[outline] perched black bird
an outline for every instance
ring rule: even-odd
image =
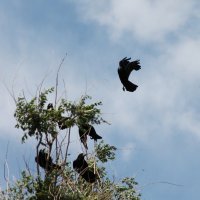
[[[82,173],[87,170],[88,166],[88,165],[84,158],[86,156],[82,153],[78,155],[77,159],[73,161],[73,167],[78,173]]]
[[[88,182],[90,183],[94,183],[96,181],[97,177],[90,169],[89,171],[88,165],[84,158],[85,155],[82,153],[78,155],[77,159],[73,161],[73,167],[82,177],[83,178]]]
[[[125,89],[130,92],[132,92],[136,90],[138,86],[134,84],[128,80],[129,76],[133,69],[137,71],[137,70],[141,69],[140,62],[141,61],[137,60],[130,62],[129,60],[132,58],[128,58],[127,57],[123,58],[119,63],[119,66],[118,71],[119,77],[123,85],[123,89],[125,92]]]
[[[50,102],[47,106],[48,111],[49,109],[53,109],[53,104],[51,103]]]
[[[97,139],[102,139],[102,137],[97,134],[93,126],[92,126],[88,124],[84,124],[86,125],[81,125],[83,126],[79,127],[79,133],[80,139],[86,149],[88,149],[87,144],[87,135],[89,135],[91,139],[95,139],[93,140],[97,141]]]
[[[39,164],[39,166],[48,171],[49,171],[56,168],[59,169],[61,169],[61,166],[54,164],[52,160],[51,155],[48,160],[48,155],[45,151],[45,149],[41,149],[39,152],[38,156],[35,157],[35,162]]]

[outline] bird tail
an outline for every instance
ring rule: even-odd
[[[132,92],[134,92],[137,88],[138,86],[129,81],[127,81],[125,85],[124,85],[127,91]]]

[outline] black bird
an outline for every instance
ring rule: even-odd
[[[38,156],[35,157],[35,162],[39,164],[39,166],[48,171],[49,171],[56,168],[59,169],[61,169],[61,166],[54,164],[50,155],[48,160],[48,155],[45,151],[45,149],[41,149],[39,152]]]
[[[88,165],[84,158],[86,156],[82,153],[78,155],[77,159],[73,161],[73,167],[78,173],[82,173],[87,170],[88,166]]]
[[[97,177],[90,169],[89,171],[88,165],[84,158],[86,156],[82,153],[78,155],[77,159],[73,161],[73,167],[82,177],[84,179],[88,182],[90,183],[94,183],[96,181]]]
[[[93,126],[89,125],[88,126],[88,134],[90,137],[90,138],[95,140],[96,142],[97,140],[98,139],[102,139],[102,137],[97,134],[96,131]]]
[[[49,109],[53,109],[53,104],[51,103],[50,102],[47,106],[48,111]]]
[[[87,144],[87,135],[89,135],[91,139],[95,139],[93,140],[97,141],[97,139],[102,139],[102,137],[97,134],[93,126],[92,126],[88,124],[84,124],[86,125],[81,125],[83,126],[79,127],[79,133],[80,139],[86,149],[88,149]]]
[[[137,60],[130,62],[129,60],[132,58],[128,58],[126,57],[122,59],[119,63],[118,71],[119,77],[123,85],[123,89],[125,92],[125,89],[130,92],[132,92],[136,90],[138,86],[134,84],[128,80],[129,76],[133,69],[137,71],[137,70],[141,69],[140,62],[141,61]]]
[[[90,183],[94,183],[95,182],[97,178],[96,174],[95,174],[90,170],[86,170],[82,175],[82,176],[86,181]]]

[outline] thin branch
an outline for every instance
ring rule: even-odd
[[[65,157],[64,164],[66,164],[68,153],[68,152],[70,141],[71,128],[69,128],[68,136],[68,140],[66,150]]]
[[[39,157],[39,147],[42,141],[42,134],[40,134],[40,138],[36,148],[37,162],[37,175],[39,176],[40,175],[39,164],[39,159],[38,161]]]
[[[142,190],[147,186],[157,184],[166,184],[178,187],[183,187],[184,185],[174,183],[166,181],[158,181],[156,182],[152,182],[148,183],[145,185],[141,186],[140,190]]]
[[[6,84],[7,83],[3,83],[8,92],[14,101],[16,105],[17,103],[17,101],[14,94],[13,87],[11,92],[10,90]]]
[[[23,158],[26,168],[29,173],[30,176],[32,176],[29,166],[25,158],[25,156],[23,156]]]
[[[8,141],[6,152],[6,156],[4,164],[4,178],[6,182],[6,200],[8,199],[9,185],[9,169],[7,161],[8,149],[9,143]],[[6,169],[7,171],[7,177],[6,174]]]
[[[59,73],[60,70],[67,56],[67,52],[64,57],[63,57],[59,66],[57,70],[56,81],[55,94],[55,107],[56,109],[57,99],[58,87]]]

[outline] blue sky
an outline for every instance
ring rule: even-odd
[[[3,167],[8,143],[8,154],[9,174],[11,180],[19,174],[20,169],[24,169],[23,156],[31,163],[33,163],[34,141],[30,141],[25,145],[20,145],[21,131],[14,128],[15,120],[13,116],[15,105],[4,85],[14,90],[16,96],[23,90],[30,97],[34,95],[38,85],[46,75],[44,87],[47,88],[55,85],[55,74],[61,60],[67,51],[67,56],[60,73],[60,87],[66,85],[67,97],[71,100],[76,100],[85,92],[92,96],[94,100],[103,100],[102,110],[104,118],[111,122],[111,126],[103,125],[96,128],[100,135],[109,143],[118,146],[117,160],[108,165],[109,170],[117,177],[134,176],[139,183],[138,190],[142,191],[142,200],[178,200],[199,199],[200,171],[200,158],[198,153],[200,149],[200,105],[199,107],[200,97],[199,91],[200,87],[200,25],[200,4],[198,0],[123,0],[79,0],[75,1],[69,0],[46,1],[36,0],[32,1],[18,0],[1,0],[0,15],[0,67],[1,93],[0,144],[1,149],[0,156],[0,184],[4,185]],[[133,93],[123,92],[117,73],[118,61],[125,56],[140,59],[142,68],[136,73],[131,74],[130,79],[140,87]],[[73,142],[71,150],[78,151],[77,143]],[[159,182],[168,182],[181,185],[181,187]]]

